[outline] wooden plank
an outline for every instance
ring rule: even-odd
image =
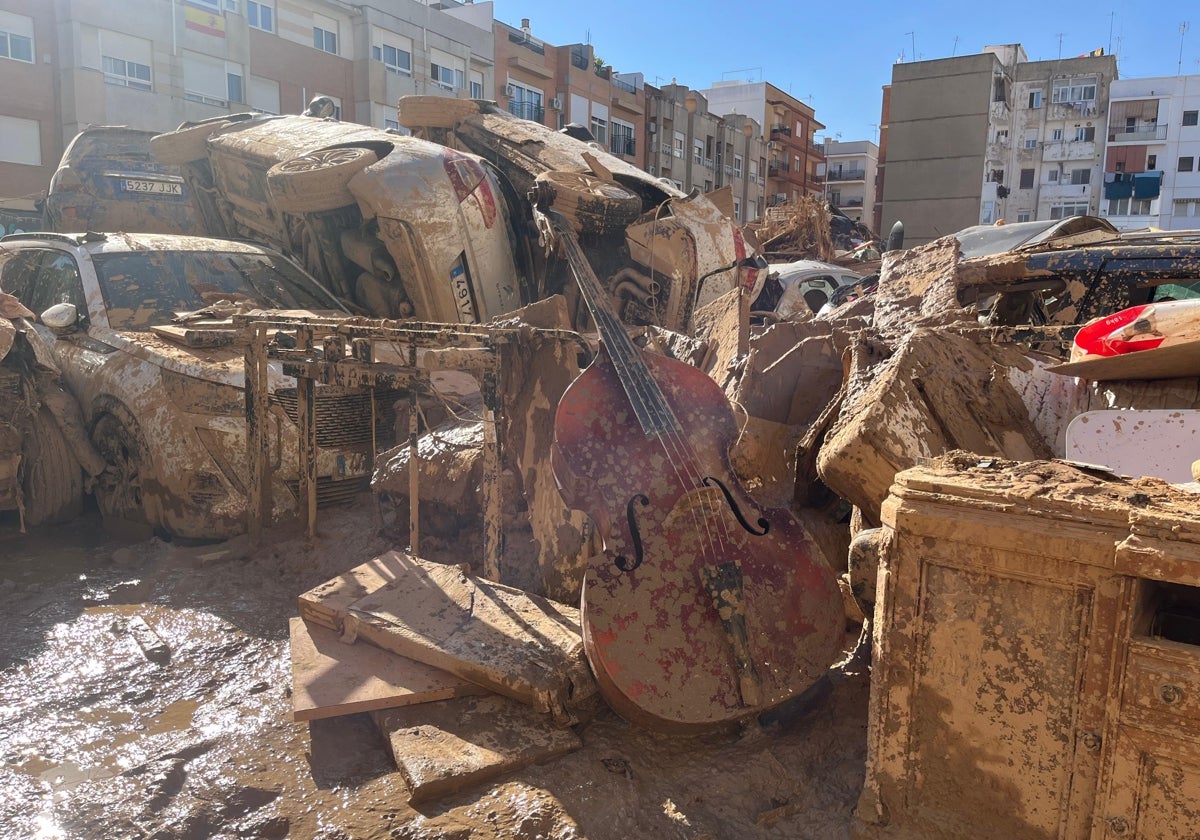
[[[430,563],[393,550],[299,596],[300,610],[304,617],[349,636],[363,638],[380,647],[442,669],[484,687],[526,703],[561,720],[577,720],[577,710],[593,708],[597,689],[584,655],[577,610],[519,590],[473,577],[458,566]]]
[[[485,689],[440,670],[367,644],[348,644],[341,642],[335,631],[309,624],[299,617],[290,620],[293,693],[293,720],[304,721],[485,693]]]
[[[582,742],[572,729],[549,726],[547,719],[519,702],[495,695],[470,697],[372,713],[387,743],[388,748],[410,791],[409,803],[424,802],[444,796],[536,762],[545,761],[581,748]]]
[[[154,325],[150,329],[159,336],[191,348],[216,347],[228,346],[233,344],[237,335],[236,331],[230,328],[218,329],[195,329],[186,327],[167,325]]]

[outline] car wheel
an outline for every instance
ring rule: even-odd
[[[348,183],[353,176],[377,160],[375,152],[365,147],[344,147],[316,151],[293,158],[275,165],[267,172],[267,183],[276,207],[284,212],[303,213],[327,211],[355,204],[355,198],[348,188]]]
[[[157,161],[166,164],[182,165],[205,158],[207,154],[207,140],[218,131],[232,123],[225,119],[212,122],[206,122],[154,136],[149,141],[151,153]]]
[[[418,128],[453,128],[462,118],[479,113],[479,106],[474,101],[440,96],[410,95],[399,98],[397,109],[398,122],[409,129]]]
[[[51,411],[43,406],[37,411],[27,436],[23,459],[24,471],[22,486],[25,508],[24,519],[29,526],[68,522],[81,513],[83,489],[82,468],[75,459]]]
[[[631,191],[612,181],[606,181],[584,173],[552,171],[538,175],[536,181],[554,209],[563,214],[581,233],[606,233],[624,229],[641,214],[641,199]]]
[[[99,508],[104,519],[128,523],[153,525],[146,509],[145,488],[151,481],[152,469],[145,442],[131,417],[120,419],[112,413],[104,413],[98,417],[93,427],[91,437],[93,444],[107,464],[107,469],[96,479],[95,494]]]

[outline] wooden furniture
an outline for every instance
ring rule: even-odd
[[[1136,484],[1054,462],[1013,463],[960,455],[899,474],[885,507],[876,609],[867,773],[853,831],[857,838],[1173,838],[1200,835],[1200,583],[1200,499],[1162,484]]]

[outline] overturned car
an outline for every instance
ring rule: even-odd
[[[765,263],[735,224],[707,197],[683,193],[593,146],[502,111],[489,102],[432,97],[405,97],[399,105],[400,120],[418,136],[308,116],[234,115],[181,127],[151,140],[152,151],[161,162],[180,165],[207,234],[264,241],[296,258],[344,300],[368,315],[458,323],[483,322],[560,291],[575,297],[566,263],[545,249],[530,209],[533,190],[574,221],[586,255],[618,300],[625,320],[686,330],[695,306],[740,285],[755,293],[765,279]]]
[[[248,465],[243,353],[226,315],[259,307],[303,313],[341,311],[334,297],[296,265],[279,254],[252,244],[184,236],[91,233],[87,234],[15,234],[0,239],[0,286],[40,317],[37,333],[48,346],[68,388],[81,407],[91,441],[106,463],[95,478],[95,495],[106,520],[151,527],[181,537],[210,538],[234,535],[246,528]],[[388,411],[373,411],[372,394],[352,388],[322,388],[314,394],[318,420],[327,420],[316,451],[319,502],[346,500],[367,486],[375,441],[389,441],[393,426]],[[297,400],[295,382],[274,367],[268,371],[270,391],[270,461],[274,466],[272,494],[276,516],[294,512],[299,481],[297,466]],[[373,395],[384,406],[387,392]]]

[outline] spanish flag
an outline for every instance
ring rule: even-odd
[[[225,37],[225,21],[222,14],[201,8],[184,5],[185,27],[192,30],[219,37]]]

